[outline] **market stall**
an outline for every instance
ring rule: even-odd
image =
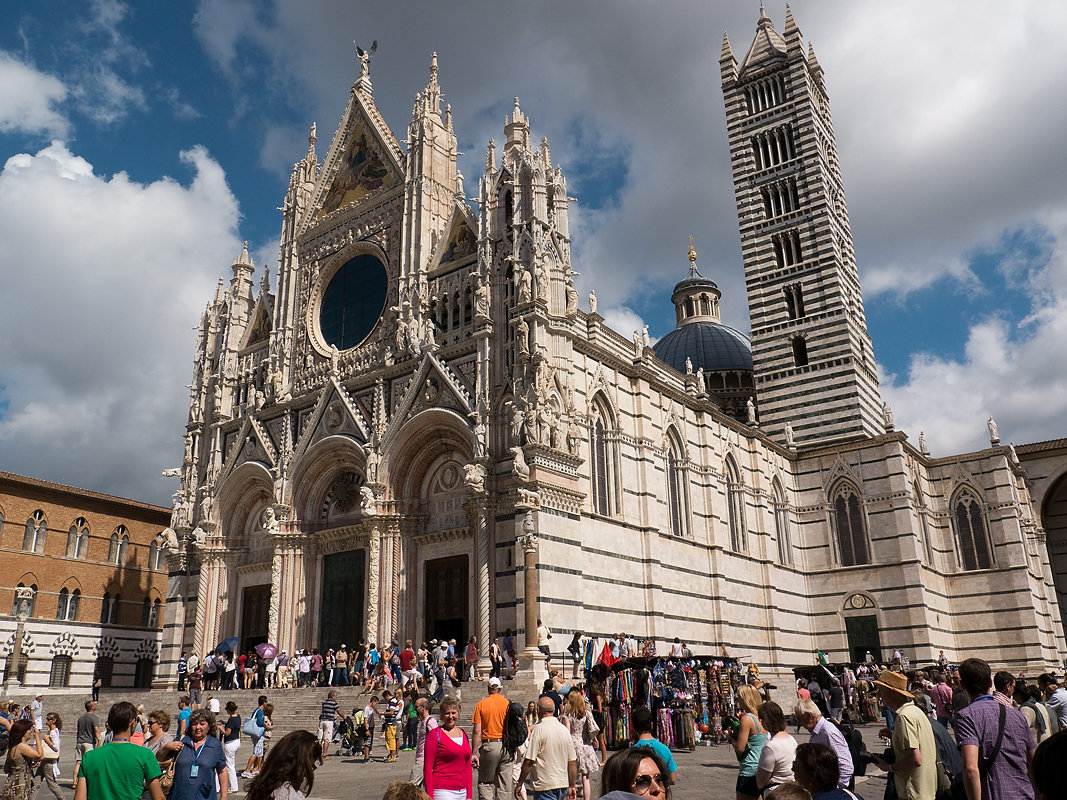
[[[609,749],[627,747],[636,738],[632,731],[631,712],[642,705],[653,712],[656,727],[654,733],[657,739],[672,748],[693,750],[699,741],[715,744],[726,741],[730,720],[736,719],[734,689],[745,680],[747,671],[732,658],[691,656],[687,658],[640,657],[617,660],[608,667],[601,663],[593,666],[588,676],[591,681],[603,681],[608,701],[605,732]]]

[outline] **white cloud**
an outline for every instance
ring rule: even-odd
[[[15,58],[6,52],[0,51],[0,132],[42,134],[51,137],[65,137],[69,130],[69,123],[65,116],[55,109],[66,99],[68,92],[66,86],[58,78],[40,72],[30,65]]]
[[[1000,268],[1007,278],[1017,278],[1016,285],[1024,289],[1031,299],[1030,313],[1019,323],[1012,323],[1003,315],[994,313],[972,325],[962,359],[954,359],[923,352],[913,355],[906,375],[890,375],[882,380],[882,394],[894,409],[897,425],[917,441],[918,431],[925,430],[934,456],[988,447],[988,436],[984,421],[991,415],[997,420],[1001,441],[1030,442],[1063,436],[1067,409],[1067,284],[1067,216],[1060,215],[1047,221],[1051,241],[1047,251],[1039,254],[1042,263],[1027,270],[1010,252]]]
[[[35,154],[21,154],[9,159],[0,173],[0,240],[5,241],[5,296],[14,300],[6,306],[5,336],[0,338],[0,443],[6,468],[90,488],[121,488],[130,495],[165,502],[169,491],[158,470],[181,457],[181,430],[173,425],[185,416],[188,400],[183,384],[189,382],[195,325],[217,279],[241,248],[237,235],[238,207],[221,168],[202,147],[182,152],[180,159],[193,176],[186,185],[166,176],[145,184],[132,181],[123,172],[108,178],[95,175],[91,165],[59,141]]]

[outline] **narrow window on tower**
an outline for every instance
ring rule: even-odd
[[[805,338],[798,336],[793,338],[792,343],[792,347],[795,366],[802,367],[808,365],[808,356]]]
[[[797,312],[793,285],[789,285],[784,288],[783,291],[787,308],[787,313],[790,320],[795,320],[798,316]]]
[[[805,310],[803,294],[803,287],[799,284],[793,284],[793,288],[797,318],[803,318],[805,315]]]

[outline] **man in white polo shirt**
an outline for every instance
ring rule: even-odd
[[[533,784],[534,800],[576,800],[577,756],[573,741],[567,728],[555,718],[555,705],[551,698],[541,697],[538,702],[539,721],[532,729],[528,743],[528,747],[519,776],[515,783],[515,796],[519,799],[527,778],[532,770],[534,775]]]

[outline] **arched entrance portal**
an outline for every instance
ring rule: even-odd
[[[458,555],[425,561],[425,637],[446,640],[456,639],[457,647],[465,644],[467,635],[469,568],[467,555]]]
[[[1067,474],[1063,474],[1052,486],[1045,496],[1041,513],[1041,524],[1046,533],[1047,548],[1060,610],[1061,620],[1067,620]]]

